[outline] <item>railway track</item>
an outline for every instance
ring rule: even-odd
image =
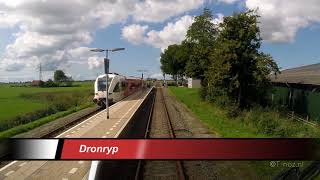
[[[148,120],[144,138],[172,138],[176,138],[173,126],[170,117],[164,96],[163,89],[158,87],[156,94],[153,99],[151,106],[152,106],[151,110],[148,116]],[[154,179],[157,175],[153,173],[159,173],[160,178],[173,179],[185,180],[186,178],[185,172],[184,170],[182,161],[144,161],[140,160],[137,167],[135,178],[136,180],[141,179]],[[162,131],[158,131],[160,127]]]
[[[90,112],[86,113],[82,116],[67,124],[62,127],[58,128],[51,132],[41,137],[42,138],[54,138],[60,134],[61,134],[71,128],[75,126],[89,118],[102,111],[104,109],[101,107],[97,107],[97,108]]]
[[[150,109],[149,103],[152,98],[153,90],[149,90],[149,89],[129,97],[128,99],[119,102],[113,105],[110,112],[112,118],[106,122],[105,117],[106,112],[101,112],[78,123],[71,128],[61,129],[62,134],[58,132],[61,131],[54,127],[56,131],[52,131],[51,126],[50,127],[52,134],[44,133],[48,136],[53,136],[57,138],[84,138],[88,137],[105,138],[143,138],[145,127],[147,120],[146,113],[149,113]],[[48,179],[81,179],[87,177],[90,169],[90,161],[62,161],[58,162],[40,161],[14,161],[0,169],[0,179],[4,179],[8,177],[17,179],[21,179],[22,173],[27,173],[23,176],[27,179],[32,179],[40,177],[45,177]],[[131,161],[101,161],[99,168],[95,173],[101,177],[101,179],[125,179],[134,179],[137,161]],[[77,171],[77,173],[69,173],[69,171],[73,172]],[[19,166],[23,163],[23,167]],[[61,127],[60,122],[58,127]],[[23,170],[28,169],[26,172]],[[83,115],[87,114],[83,112]]]
[[[83,110],[76,112],[73,114],[66,116],[68,117],[63,117],[47,124],[41,126],[29,132],[17,135],[12,138],[55,138],[56,136],[73,127],[90,117],[94,115],[103,110],[103,109],[99,107],[95,107],[87,110]],[[14,161],[8,160],[6,159],[8,159],[7,154],[0,154],[0,169],[5,166],[9,164]],[[60,123],[56,121],[61,121]]]

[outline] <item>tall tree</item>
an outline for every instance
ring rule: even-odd
[[[161,68],[164,73],[169,74],[173,76],[176,81],[179,76],[181,76],[180,77],[184,75],[186,61],[187,61],[189,57],[188,52],[188,46],[184,44],[180,45],[173,44],[175,45],[170,45],[161,55],[160,60],[161,64]]]
[[[209,82],[210,90],[209,92],[211,96],[227,95],[232,102],[236,102],[239,107],[245,107],[249,105],[253,102],[259,101],[260,97],[264,97],[265,89],[269,86],[270,82],[268,76],[271,72],[278,73],[279,71],[278,67],[270,55],[259,52],[260,45],[262,40],[260,36],[260,30],[258,26],[258,17],[253,10],[243,13],[237,13],[232,16],[224,18],[224,22],[221,25],[221,31],[217,40],[217,45],[210,55],[211,64],[209,68],[208,78]]]
[[[209,9],[204,9],[203,13],[195,18],[194,22],[189,28],[187,32],[186,39],[183,43],[187,43],[190,48],[191,48],[189,52],[190,56],[186,64],[186,75],[190,77],[199,78],[203,80],[205,79],[205,74],[207,71],[209,60],[208,56],[214,45],[215,40],[218,32],[217,27],[214,23],[212,23],[213,18],[212,13]]]
[[[56,70],[54,73],[54,81],[57,82],[62,82],[67,80],[67,78],[68,78],[62,70]]]

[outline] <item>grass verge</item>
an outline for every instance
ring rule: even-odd
[[[169,87],[169,93],[173,95],[184,104],[202,121],[213,131],[222,137],[229,138],[255,138],[278,137],[313,137],[317,138],[320,137],[320,133],[319,129],[310,126],[297,121],[290,120],[282,117],[278,112],[271,110],[259,108],[255,108],[251,110],[242,112],[242,114],[235,118],[228,117],[226,108],[222,108],[211,103],[201,100],[199,93],[199,89],[192,89],[177,87]]]
[[[251,128],[239,123],[235,121],[229,121],[223,110],[219,108],[208,102],[202,101],[199,95],[199,89],[191,89],[176,87],[169,87],[169,93],[175,96],[179,100],[187,106],[196,116],[210,128],[210,130],[222,137],[269,137],[262,134],[257,133]]]
[[[84,105],[72,108],[65,111],[62,111],[46,117],[42,118],[26,124],[20,125],[2,132],[0,132],[0,138],[9,138],[18,134],[26,132],[31,130],[44,124],[48,123],[57,119],[68,115],[81,110],[89,107],[93,105],[91,104],[88,104]]]
[[[310,127],[300,122],[296,122],[282,118],[278,113],[270,111],[263,111],[263,108],[245,112],[240,116],[236,118],[228,118],[226,110],[209,102],[202,101],[199,94],[199,89],[192,89],[177,87],[169,87],[169,93],[175,97],[189,108],[201,121],[205,123],[214,134],[219,134],[220,137],[227,138],[253,138],[276,137],[320,137],[318,128]],[[247,161],[243,163],[248,163],[249,171],[254,170],[258,177],[263,177],[263,179],[271,179],[283,170],[288,169],[285,165],[295,163],[302,163],[303,165],[302,169],[308,166],[312,162],[308,161],[280,161],[278,167],[270,167],[270,161]]]

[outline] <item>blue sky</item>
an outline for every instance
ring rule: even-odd
[[[118,24],[110,26],[106,29],[100,30],[95,34],[96,40],[92,43],[90,45],[91,48],[98,47],[104,48],[123,47],[127,50],[113,53],[109,53],[110,63],[110,72],[117,72],[119,73],[134,76],[141,74],[136,71],[142,69],[146,69],[150,71],[159,72],[159,54],[160,52],[158,48],[154,48],[148,45],[140,44],[142,45],[135,45],[130,43],[121,37],[121,30],[123,26],[122,24]],[[102,69],[98,69],[97,72],[101,72]],[[102,36],[104,38],[98,38]]]
[[[210,8],[214,14],[215,22],[221,22],[223,17],[231,15],[235,11],[243,11],[249,8],[259,7],[261,35],[265,39],[260,50],[271,54],[279,65],[283,69],[320,62],[319,46],[320,38],[319,34],[320,30],[320,6],[319,1],[310,0],[306,1],[264,0],[190,0],[156,1],[122,0],[101,2],[95,1],[90,2],[75,1],[72,10],[68,9],[68,2],[36,1],[25,2],[18,0],[12,1],[12,4],[7,1],[0,0],[0,81],[23,81],[37,79],[38,75],[37,67],[40,63],[48,70],[43,73],[44,79],[52,78],[53,70],[62,69],[75,79],[92,79],[103,72],[102,60],[104,54],[91,53],[88,49],[96,47],[105,48],[123,47],[127,50],[110,54],[110,71],[133,76],[140,76],[138,69],[148,69],[146,76],[155,77],[161,77],[159,57],[161,52],[169,45],[173,43],[180,43],[184,38],[186,31],[193,21],[193,17],[200,14],[205,6]],[[302,6],[306,11],[300,12]]]
[[[320,63],[320,51],[319,47],[320,39],[319,32],[320,34],[320,29],[312,29],[311,27],[299,30],[294,41],[295,42],[283,43],[272,43],[264,42],[262,48],[260,49],[264,52],[270,53],[276,61],[280,67],[284,69],[311,64]]]

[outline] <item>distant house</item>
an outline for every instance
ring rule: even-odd
[[[43,82],[44,81],[38,80],[33,80],[31,83],[32,86],[40,86]]]
[[[305,116],[314,120],[320,122],[320,63],[315,64],[284,70],[277,76],[271,76],[271,80],[274,86],[273,91],[271,94],[271,99],[273,104],[282,105],[287,106],[291,110],[301,115]]]
[[[200,88],[201,86],[201,80],[199,79],[188,78],[188,88]]]

